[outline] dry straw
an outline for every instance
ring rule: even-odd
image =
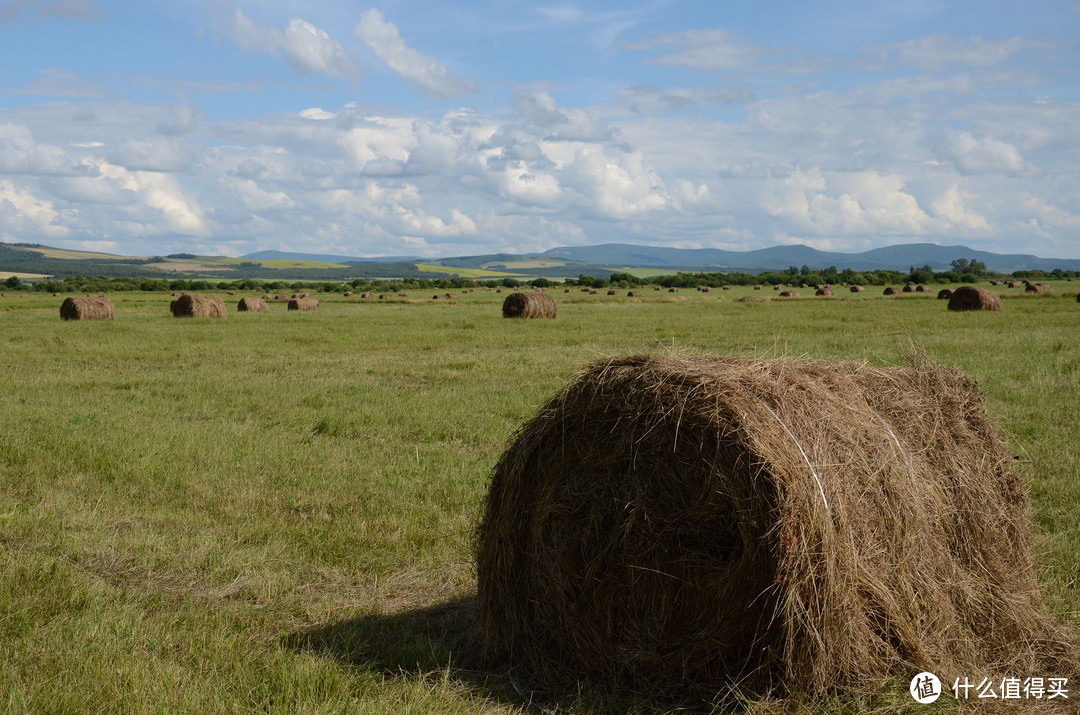
[[[732,685],[772,697],[817,698],[831,692],[875,690],[892,677],[906,684],[913,674],[928,669],[946,682],[974,674],[992,679],[1024,673],[1078,674],[1072,632],[1049,616],[1036,585],[1026,492],[972,380],[942,367],[877,368],[862,364],[668,355],[606,359],[593,363],[520,430],[494,470],[476,542],[480,619],[487,655],[534,687],[572,688],[579,679],[607,688],[648,688],[654,696],[718,698]]]
[[[257,312],[266,311],[268,307],[265,300],[257,298],[249,298],[245,297],[240,299],[237,305],[237,312]]]
[[[305,297],[295,298],[291,299],[288,304],[287,309],[291,311],[314,311],[318,308],[319,302],[317,298],[306,294]]]
[[[819,288],[815,291],[815,296],[822,297],[834,297],[834,293],[829,287],[823,287]]]
[[[60,316],[64,320],[114,319],[114,307],[108,299],[103,297],[68,297],[62,303],[60,309]]]
[[[557,318],[557,305],[555,300],[549,295],[537,292],[516,292],[507,296],[502,305],[503,318]]]
[[[937,297],[940,300],[948,300],[953,295],[954,291],[948,288],[943,288],[938,292]]]
[[[780,292],[778,297],[783,298],[795,298],[799,297],[799,293],[794,290],[787,290]]]
[[[886,287],[883,291],[883,295],[895,295],[899,292],[897,290],[890,286]]]
[[[221,298],[211,295],[203,295],[184,294],[170,302],[170,311],[174,317],[203,317],[226,318],[226,308]]]
[[[865,288],[861,285],[851,285],[849,290],[853,293],[864,292]]]
[[[1002,305],[1000,297],[995,293],[989,290],[973,286],[961,286],[953,291],[953,293],[949,298],[947,309],[951,311],[968,311],[975,310],[1002,311]]]

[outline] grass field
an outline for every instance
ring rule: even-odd
[[[231,297],[227,320],[170,318],[168,293],[114,293],[115,321],[62,322],[57,297],[35,295],[0,299],[0,580],[0,710],[12,712],[275,712],[455,713],[528,711],[502,670],[478,664],[468,626],[474,583],[469,545],[491,469],[513,431],[589,359],[615,354],[676,350],[763,357],[780,355],[896,364],[909,341],[922,345],[933,359],[975,376],[1020,462],[1032,498],[1045,593],[1062,618],[1080,625],[1080,353],[1076,284],[1058,283],[1050,295],[1027,297],[1006,290],[1003,313],[950,313],[930,295],[736,303],[750,288],[704,294],[647,292],[639,299],[554,291],[560,314],[554,321],[503,320],[499,295],[481,290],[452,301],[367,301],[326,294],[315,313],[289,312],[279,303],[264,313],[237,314]],[[828,704],[827,711],[931,711],[910,701],[906,681],[884,689],[874,702]],[[575,712],[596,710],[584,701]]]

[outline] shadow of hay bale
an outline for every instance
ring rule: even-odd
[[[494,700],[506,705],[521,705],[521,698],[516,694],[505,675],[483,670],[475,598],[466,598],[391,614],[373,614],[291,634],[282,639],[283,646],[291,650],[322,655],[350,665],[369,669],[393,678],[410,678],[432,674],[444,674],[477,696]]]

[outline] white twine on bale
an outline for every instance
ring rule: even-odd
[[[909,473],[913,488],[918,489],[911,462],[911,459],[902,446],[892,428],[874,408],[869,407],[870,411],[874,414],[886,429],[903,457]]]
[[[557,715],[557,711],[533,700],[531,696],[526,696],[514,679],[512,671],[507,671],[508,678],[513,688],[527,705],[536,707],[537,708],[547,715]]]
[[[829,512],[829,505],[823,489],[822,483],[816,471],[806,453],[793,433],[773,409],[763,401],[759,399],[759,401],[765,408],[784,429],[796,445],[811,471],[819,490],[826,508]]]

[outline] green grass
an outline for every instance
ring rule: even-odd
[[[168,294],[114,294],[117,318],[110,322],[61,322],[60,297],[0,298],[0,561],[0,710],[75,712],[517,712],[524,707],[503,673],[476,667],[466,622],[474,587],[469,544],[491,469],[513,431],[588,360],[610,354],[681,350],[764,357],[783,355],[896,364],[909,340],[922,345],[933,359],[975,376],[1017,455],[1032,495],[1045,590],[1057,612],[1080,624],[1080,449],[1080,349],[1074,284],[1061,283],[1050,296],[1007,296],[1003,313],[951,314],[931,296],[738,303],[736,297],[772,291],[646,292],[642,299],[550,291],[560,304],[557,321],[504,321],[498,293],[479,291],[442,304],[414,291],[413,299],[378,303],[322,294],[315,313],[290,312],[276,303],[265,313],[237,314],[231,298],[227,320],[172,319]],[[870,705],[842,701],[824,706],[832,712],[916,706],[899,686]]]

